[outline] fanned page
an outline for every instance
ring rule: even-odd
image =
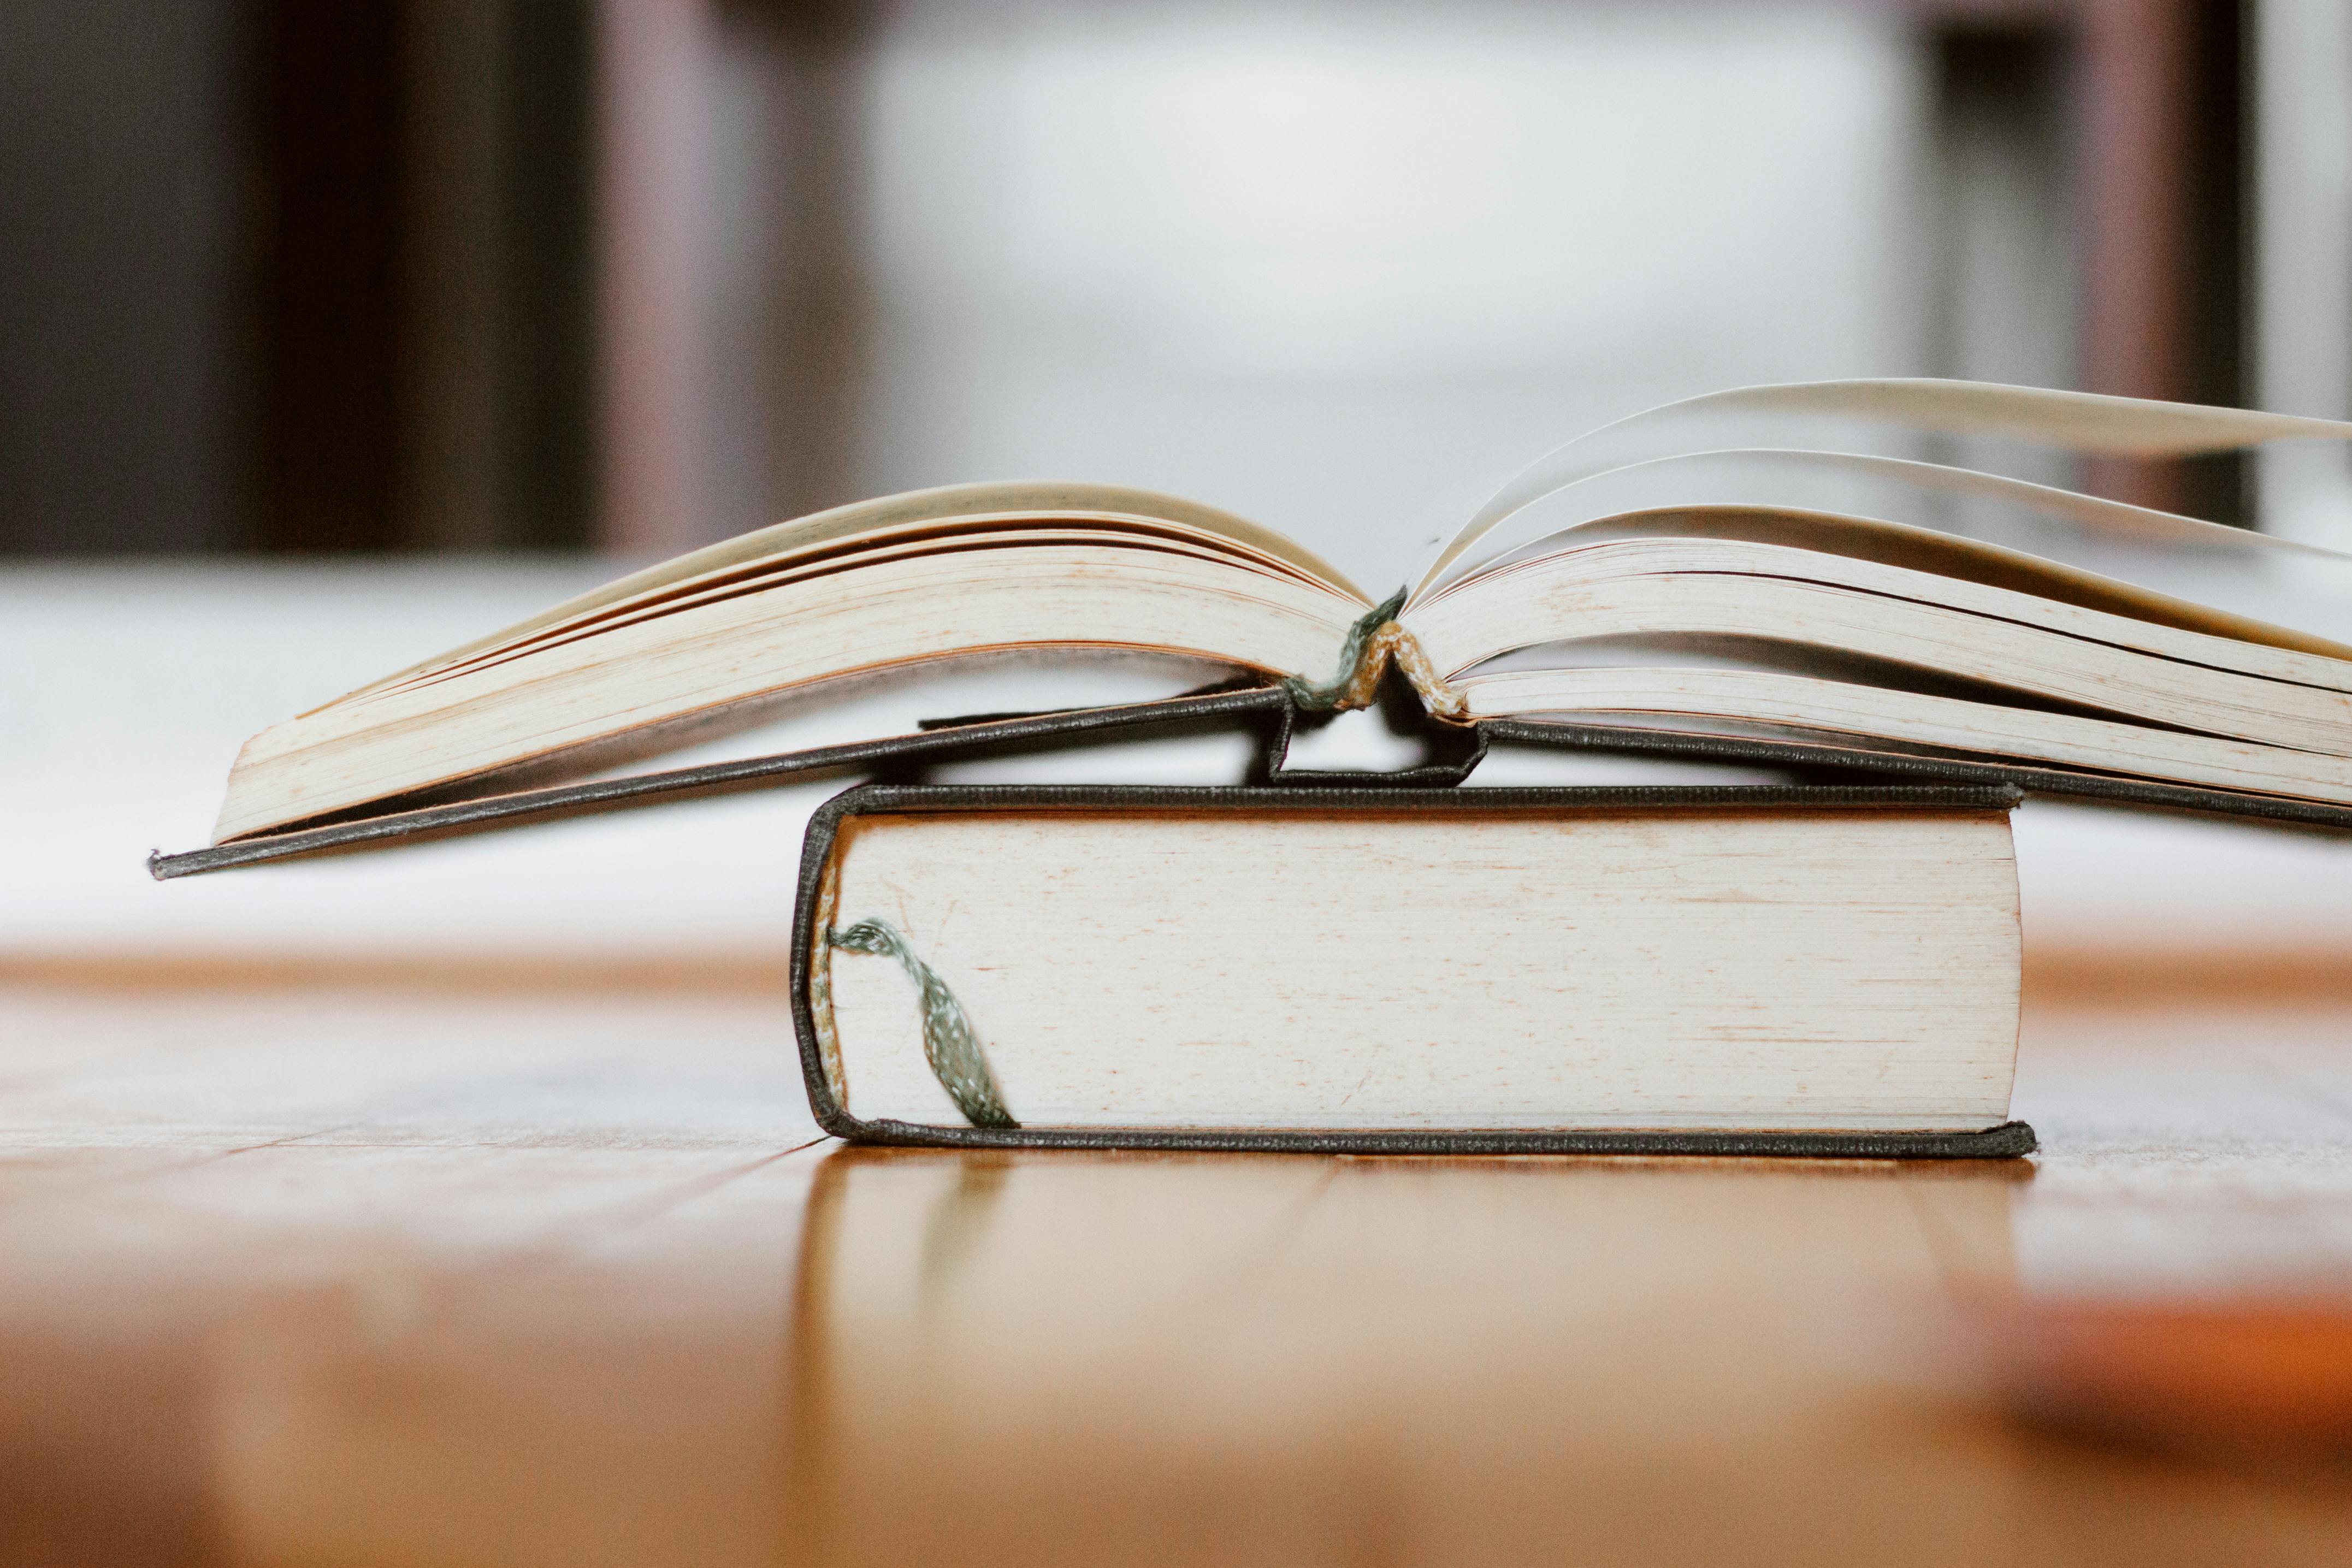
[[[1759,445],[1688,448],[1709,438],[1877,424],[1927,437],[1995,434],[2073,453],[2175,456],[2284,440],[2347,439],[2352,427],[2325,421],[1966,382],[1869,382],[1744,389],[1657,409],[1564,444],[1515,477],[1434,556],[1401,618],[1475,717],[1617,723],[1696,733],[1827,739],[2340,804],[2352,799],[2352,650],[2327,633],[2352,621],[2352,560],[2341,555],[2024,481],[1899,456]]]
[[[1826,432],[1851,440],[1858,428],[1882,427],[1915,437],[1990,436],[2080,455],[2178,457],[2248,449],[2278,442],[2352,439],[2352,423],[2258,412],[2145,401],[2052,389],[1920,379],[1846,381],[1758,386],[1710,393],[1645,411],[1563,443],[1515,475],[1438,549],[1413,586],[1416,597],[1477,560],[1499,554],[1496,542],[1538,504],[1567,490],[1651,466],[1742,455],[1760,429],[1801,436]],[[2116,528],[2131,515],[2166,543],[2254,555],[2305,548],[2165,513],[2100,504],[2097,522]],[[1799,465],[1847,465],[1857,454],[1811,452],[1801,438],[1793,447],[1778,443],[1765,449]],[[1667,496],[1647,480],[1649,507],[1698,499],[1759,502],[1760,496]],[[1930,465],[1911,465],[1911,482],[1935,486]],[[2334,552],[2311,551],[2312,556],[2342,561]]]
[[[1303,700],[1346,706],[1367,700],[1381,664],[1395,658],[1439,715],[1822,738],[2352,806],[2351,557],[1929,459],[1938,442],[1998,438],[2083,455],[2180,455],[2281,441],[2352,437],[2336,422],[1971,383],[1879,381],[1741,389],[1651,411],[1560,446],[1514,478],[1438,552],[1383,631],[1368,595],[1312,553],[1264,527],[1173,497],[1089,485],[959,486],[842,507],[681,557],[397,674],[253,738],[233,772],[215,841],[593,769],[838,689],[845,681],[985,655],[1144,652],[1297,683]],[[1839,451],[1873,428],[1915,444],[1901,451]]]
[[[253,737],[240,754],[215,831],[215,842],[332,816],[477,779],[491,790],[521,765],[547,779],[604,767],[626,741],[642,756],[667,738],[701,737],[716,723],[755,721],[765,702],[844,678],[926,663],[1016,650],[1126,649],[1198,659],[1276,678],[1297,670],[1328,671],[1367,602],[1334,569],[1269,531],[1193,503],[1107,486],[973,486],[888,499],[817,516],[669,562],[375,684]]]
[[[880,539],[913,538],[960,522],[967,532],[993,519],[1066,516],[1155,523],[1216,541],[1281,565],[1360,599],[1364,595],[1330,564],[1269,528],[1199,503],[1150,491],[1105,485],[1013,483],[950,485],[858,502],[733,538],[646,568],[520,622],[373,683],[353,696],[526,642],[559,627],[589,623],[608,615],[756,577],[762,570],[832,554],[847,554]]]

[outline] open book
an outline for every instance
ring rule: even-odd
[[[2011,441],[2083,454],[2174,456],[2352,434],[2335,422],[1962,382],[1881,380],[1745,389],[1666,406],[1567,444],[1516,477],[1397,591],[1369,591],[1279,533],[1201,504],[1098,484],[954,486],[844,507],[683,556],[393,675],[254,737],[233,768],[215,843],[576,777],[849,691],[852,684],[982,655],[1090,657],[1138,650],[1286,689],[1303,708],[1360,706],[1394,669],[1438,723],[1642,727],[1660,737],[1740,737],[1759,746],[1827,739],[1884,756],[1994,761],[2079,778],[2189,787],[2222,800],[2352,806],[2352,649],[2330,638],[2332,612],[2352,610],[2352,558],[1924,458],[1940,443]],[[1910,455],[1827,450],[1806,440],[1822,425],[1916,434]]]

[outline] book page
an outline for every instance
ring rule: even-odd
[[[2000,509],[1989,531],[1993,540],[2110,576],[2164,575],[2170,557],[2191,552],[2200,585],[2220,567],[2253,579],[2248,599],[2283,576],[2320,579],[2316,591],[2332,597],[2352,583],[2346,557],[2235,529],[2017,481],[1867,455],[1812,450],[1824,432],[1848,445],[1860,426],[1880,426],[1916,436],[1997,435],[2077,454],[2164,456],[2236,449],[2274,441],[2352,438],[2352,425],[2320,420],[2027,388],[1937,381],[1866,381],[1744,388],[1653,409],[1562,444],[1516,476],[1437,552],[1417,582],[1417,596],[1525,537],[1528,508],[1572,487],[1591,489],[1544,518],[1555,529],[1621,511],[1698,503],[1771,503],[1875,516],[1988,537],[1977,517],[1988,502]],[[1758,440],[1766,434],[1800,437],[1788,446]]]
[[[567,753],[598,757],[614,738],[867,671],[1013,648],[1096,646],[1176,654],[1278,674],[1334,668],[1359,603],[1306,580],[1253,570],[1234,559],[1095,543],[981,551],[971,559],[914,554],[848,574],[849,591],[830,579],[794,582],[550,647],[534,655],[362,695],[260,732],[242,747],[215,829],[216,842],[530,763],[554,767]]]
[[[1276,589],[1295,588],[1301,580],[1294,573],[1265,569],[1258,559],[1202,547],[1183,535],[1089,526],[1090,518],[1060,528],[1032,526],[1024,519],[974,519],[971,528],[925,530],[910,538],[889,535],[850,554],[804,557],[740,574],[717,574],[569,620],[402,679],[379,684],[348,701],[410,691],[656,620],[897,561],[919,559],[937,562],[959,556],[971,557],[976,576],[991,576],[988,554],[1011,549],[1065,547],[1157,553],[1260,573],[1274,580]],[[854,584],[842,584],[843,592],[856,593]]]
[[[2158,622],[2285,646],[2321,646],[2339,656],[2352,638],[2352,557],[2296,542],[1994,475],[1913,460],[1841,453],[1754,448],[1672,455],[1603,472],[1562,487],[1515,516],[1498,536],[1514,539],[1538,527],[1549,530],[1527,541],[1461,559],[1416,597],[1421,603],[1506,564],[1603,538],[1734,528],[1733,516],[1747,513],[1752,538],[1787,542],[2102,606]]]
[[[969,519],[1136,518],[1168,523],[1209,538],[1231,541],[1240,554],[1280,560],[1302,575],[1370,604],[1370,601],[1331,564],[1273,530],[1209,506],[1150,491],[1092,483],[997,482],[942,486],[864,501],[755,530],[642,570],[496,632],[392,674],[348,695],[364,695],[527,638],[536,632],[591,616],[593,612],[770,559],[780,560],[835,544],[926,523]]]
[[[1924,679],[1973,683],[1988,700],[2024,706],[2051,706],[2341,757],[2352,757],[2352,693],[2158,656],[2090,637],[1880,591],[1735,570],[1643,570],[1644,550],[1613,570],[1574,570],[1609,565],[1577,556],[1541,560],[1415,612],[1414,630],[1428,655],[1457,684],[1497,656],[1526,649],[1517,664],[1556,667],[1604,660],[1642,659],[1654,643],[1700,639],[1720,647],[1754,651],[1760,660],[1881,685]],[[2352,665],[2331,662],[2342,685],[2352,685]],[[1581,657],[1587,640],[1600,640],[1604,650]],[[1760,558],[1770,547],[1748,547],[1746,553]]]

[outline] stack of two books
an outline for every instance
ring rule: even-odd
[[[1265,737],[1250,779],[1211,789],[867,784],[824,807],[806,835],[792,959],[793,1007],[812,1105],[829,1131],[877,1142],[1412,1152],[1688,1152],[1949,1155],[2028,1153],[2033,1134],[2010,1118],[2021,943],[2008,811],[2027,791],[2342,831],[2352,826],[2352,648],[2243,608],[2276,582],[2331,580],[2352,561],[2164,514],[1909,458],[1687,441],[1692,423],[1871,422],[1948,436],[2007,436],[2083,452],[2178,455],[2352,434],[2325,422],[1964,383],[1879,382],[1745,390],[1654,412],[1561,448],[1511,484],[1402,591],[1379,603],[1281,535],[1192,502],[1096,485],[968,485],[845,507],[680,558],[394,675],[253,737],[233,773],[215,846],[152,862],[166,877],[848,770],[903,779],[940,760],[1226,726]],[[1112,649],[1223,680],[1148,700],[959,721],[705,767],[612,776],[615,761],[965,660],[1081,657]],[[1475,787],[1472,770],[1491,747],[1542,747],[1777,766],[1786,784],[1523,789]],[[1412,716],[1429,760],[1395,775],[1319,774],[1286,765],[1297,728],[1376,702]],[[2179,599],[2106,570],[2124,560],[2196,570],[2205,599]],[[1869,510],[1793,503],[1792,479],[1879,490]],[[1776,499],[1722,500],[1724,462],[1741,462]],[[1514,544],[1507,530],[1541,502],[1550,533]]]

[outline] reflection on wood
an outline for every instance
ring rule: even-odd
[[[2028,1014],[2017,1101],[2046,1137],[2032,1164],[1352,1159],[848,1151],[813,1140],[775,999],[256,992],[93,998],[16,988],[0,1004],[0,1562],[529,1565],[1032,1561],[1339,1563],[2337,1563],[2352,1543],[2352,1469],[2325,1447],[2259,1465],[2115,1445],[2012,1419],[2002,1392],[1953,1358],[1952,1308],[1972,1302],[2345,1302],[2352,1291],[2352,1077],[2341,1010]]]
[[[1383,1562],[1516,1555],[1568,1539],[1603,1560],[1677,1560],[1762,1518],[1748,1541],[1766,1559],[1807,1550],[1812,1505],[1881,1510],[1847,1526],[1895,1547],[1916,1510],[1954,1511],[1984,1477],[1967,1466],[1917,1487],[1918,1442],[1938,1417],[1891,1406],[1863,1367],[1837,1368],[1836,1338],[1872,1292],[1927,1297],[1952,1270],[1990,1286],[2010,1281],[2011,1193],[2032,1175],[2021,1162],[1933,1167],[1820,1162],[1358,1160],[842,1152],[826,1158],[811,1196],[794,1327],[795,1508],[825,1560],[1325,1561],[1349,1542]],[[1951,1539],[1952,1555],[2000,1549],[2000,1522],[1980,1514],[1979,1534]]]

